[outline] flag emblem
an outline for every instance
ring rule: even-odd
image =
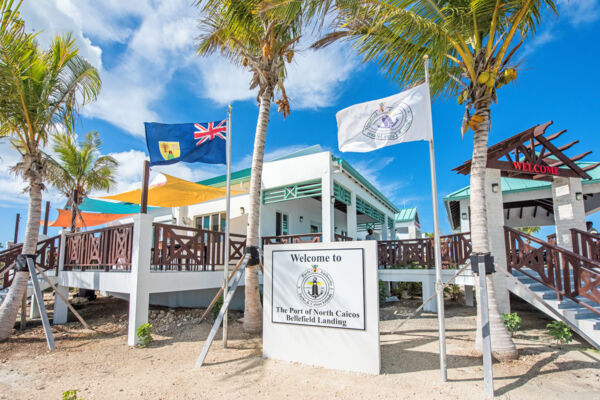
[[[194,131],[194,139],[198,140],[195,145],[198,146],[208,141],[212,141],[216,137],[226,140],[224,134],[227,130],[226,123],[227,120],[223,120],[219,122],[195,123],[194,126],[197,130]]]
[[[371,114],[370,118],[366,122],[362,132],[366,136],[372,139],[387,140],[396,140],[407,132],[411,125],[413,120],[413,114],[411,108],[406,104],[401,102],[391,106],[386,106],[385,103],[379,103],[379,108]]]
[[[158,143],[161,156],[164,158],[162,159],[169,161],[180,157],[180,149],[179,142],[173,142],[159,141]]]

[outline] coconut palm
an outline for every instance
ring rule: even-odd
[[[296,44],[300,37],[303,20],[307,6],[302,2],[289,2],[282,6],[277,6],[276,2],[252,0],[211,0],[197,3],[202,8],[203,16],[200,23],[201,32],[197,44],[198,55],[207,56],[217,51],[224,55],[233,63],[244,67],[251,72],[250,89],[257,89],[257,99],[259,110],[255,136],[249,197],[248,223],[246,244],[249,250],[258,248],[261,181],[266,133],[269,120],[271,104],[277,91],[282,97],[277,100],[278,110],[285,118],[290,112],[290,107],[284,84],[286,76],[286,64],[292,61]],[[259,332],[262,328],[262,308],[259,295],[257,265],[248,265],[245,274],[245,297],[244,330],[248,332]],[[319,2],[305,2],[315,9],[319,8]]]
[[[54,144],[53,149],[56,154],[55,160],[50,160],[48,177],[51,184],[59,190],[67,199],[66,207],[70,207],[72,212],[71,225],[71,232],[76,231],[76,220],[78,215],[80,216],[79,206],[83,200],[91,191],[98,190],[108,191],[115,183],[114,176],[118,163],[112,156],[100,156],[100,149],[102,141],[98,133],[94,131],[90,131],[82,142],[78,144],[76,136],[71,132],[62,132],[54,135]]]
[[[485,178],[491,103],[497,101],[498,89],[517,78],[515,56],[523,42],[531,38],[540,22],[544,5],[556,13],[556,2],[552,0],[376,0],[356,1],[337,1],[338,13],[333,32],[324,36],[314,47],[321,47],[341,39],[351,40],[365,61],[375,61],[392,81],[406,85],[413,85],[424,78],[423,57],[428,54],[432,63],[430,84],[433,95],[457,96],[457,102],[465,107],[461,131],[463,136],[470,127],[474,133],[474,141],[470,183],[471,234],[474,253],[490,253],[485,208]],[[492,326],[492,342],[495,355],[500,359],[517,358],[516,349],[501,320],[495,298],[490,295],[490,315]],[[491,295],[493,291],[492,281],[488,279]]]
[[[35,41],[35,37],[24,32],[24,25],[11,1],[0,0],[0,10],[3,16],[0,34],[0,137],[7,137],[23,158],[15,167],[15,171],[22,176],[27,184],[26,190],[30,198],[27,224],[23,246],[23,254],[36,253],[40,225],[42,194],[44,187],[44,174],[48,161],[43,150],[49,135],[59,126],[72,126],[78,107],[96,98],[101,85],[97,71],[85,60],[79,56],[76,42],[69,34],[55,36],[48,50],[42,51]],[[12,285],[0,309],[0,340],[6,339],[11,332],[28,279],[28,272],[16,272]],[[12,14],[14,20],[6,22]]]

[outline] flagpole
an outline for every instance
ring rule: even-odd
[[[432,135],[429,143],[430,165],[432,192],[434,232],[434,248],[435,262],[436,280],[435,285],[437,296],[438,327],[439,333],[440,363],[441,381],[447,382],[446,350],[445,329],[445,321],[443,285],[441,273],[442,269],[440,233],[439,221],[438,200],[436,176],[435,158],[433,132],[433,125],[431,120]],[[431,103],[429,81],[429,59],[426,54],[424,57],[425,77],[428,89],[428,96],[429,108],[431,111]]]
[[[231,175],[231,145],[232,107],[230,104],[227,111],[228,115],[226,145],[226,163],[227,167],[226,180],[226,223],[225,228],[224,261],[224,280],[223,299],[227,298],[228,290],[229,260],[230,253],[229,249],[230,239],[230,203],[231,181],[230,177]],[[228,311],[226,307],[223,322],[223,347],[227,349],[228,323]]]

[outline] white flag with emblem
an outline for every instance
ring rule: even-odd
[[[344,152],[369,152],[387,146],[409,141],[428,140],[432,139],[431,105],[428,85],[425,83],[395,95],[381,99],[355,105],[342,110],[336,114],[338,129],[338,139],[339,149]]]

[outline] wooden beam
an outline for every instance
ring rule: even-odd
[[[537,139],[546,147],[558,158],[562,161],[570,168],[575,172],[578,173],[581,178],[590,179],[592,178],[584,171],[576,165],[574,161],[573,161],[567,157],[561,152],[550,142],[542,136]]]

